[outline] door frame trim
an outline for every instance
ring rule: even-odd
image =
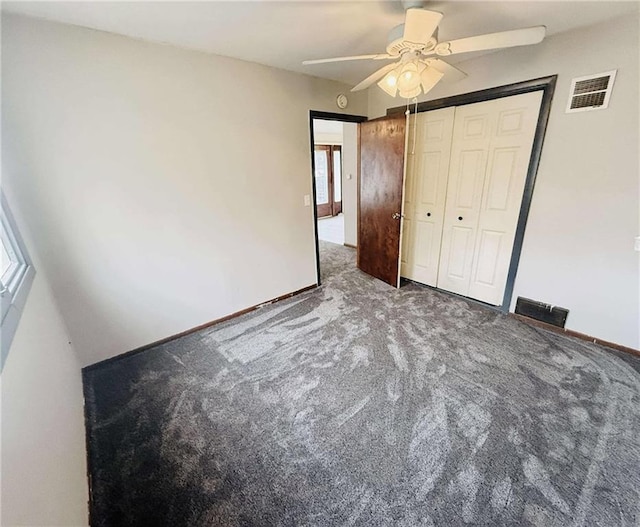
[[[319,243],[318,232],[318,220],[316,208],[316,195],[315,172],[315,155],[314,157],[315,142],[313,124],[314,119],[355,123],[360,123],[368,120],[367,116],[310,110],[309,115],[310,148],[311,168],[312,194],[312,203],[314,227],[315,245],[316,273],[316,282],[317,286],[321,286],[320,263]]]
[[[419,103],[408,111],[412,113],[434,110],[454,106],[459,106],[538,91],[543,91],[542,99],[526,178],[520,210],[517,222],[513,246],[503,298],[501,306],[491,306],[487,304],[483,304],[508,314],[512,298],[516,276],[521,254],[526,226],[533,196],[533,192],[550,113],[558,75],[557,74],[516,83],[438,99]],[[406,112],[406,105],[387,109],[387,116],[395,115]]]

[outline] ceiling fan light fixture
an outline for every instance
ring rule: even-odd
[[[411,90],[399,90],[398,94],[402,97],[408,99],[410,99],[416,97],[421,93],[422,90],[419,84],[415,89]]]
[[[391,88],[395,88],[397,87],[398,79],[399,71],[398,73],[397,69],[398,68],[394,69],[390,72],[383,78],[383,82],[389,87]]]
[[[418,65],[416,61],[411,61],[403,64],[398,77],[397,84],[398,89],[402,92],[406,92],[415,91],[415,89],[420,87],[421,79],[418,69]]]
[[[390,71],[377,83],[380,88],[392,97],[396,96],[398,89],[398,82],[402,66],[403,65],[398,65]]]
[[[431,90],[442,78],[444,75],[442,72],[433,67],[428,67],[422,71],[421,76],[421,83],[422,89],[425,94]]]
[[[394,70],[385,76],[382,80],[377,83],[380,88],[392,97],[395,97],[398,91],[397,86],[397,75]]]

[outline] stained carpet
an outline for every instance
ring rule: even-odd
[[[484,307],[410,283],[398,291],[357,271],[351,249],[322,243],[323,287],[155,348],[84,372],[92,496],[92,521],[95,526],[545,526],[637,526],[640,520],[640,360],[531,327]]]

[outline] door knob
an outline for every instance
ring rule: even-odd
[[[392,218],[395,219],[401,219],[399,218],[403,217],[400,213],[396,212],[397,213],[393,213]]]
[[[463,219],[462,215],[461,217],[460,215],[458,218],[459,221],[462,221]]]

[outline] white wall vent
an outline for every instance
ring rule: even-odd
[[[572,79],[569,99],[567,104],[566,113],[606,109],[608,105],[617,69],[611,71]]]

